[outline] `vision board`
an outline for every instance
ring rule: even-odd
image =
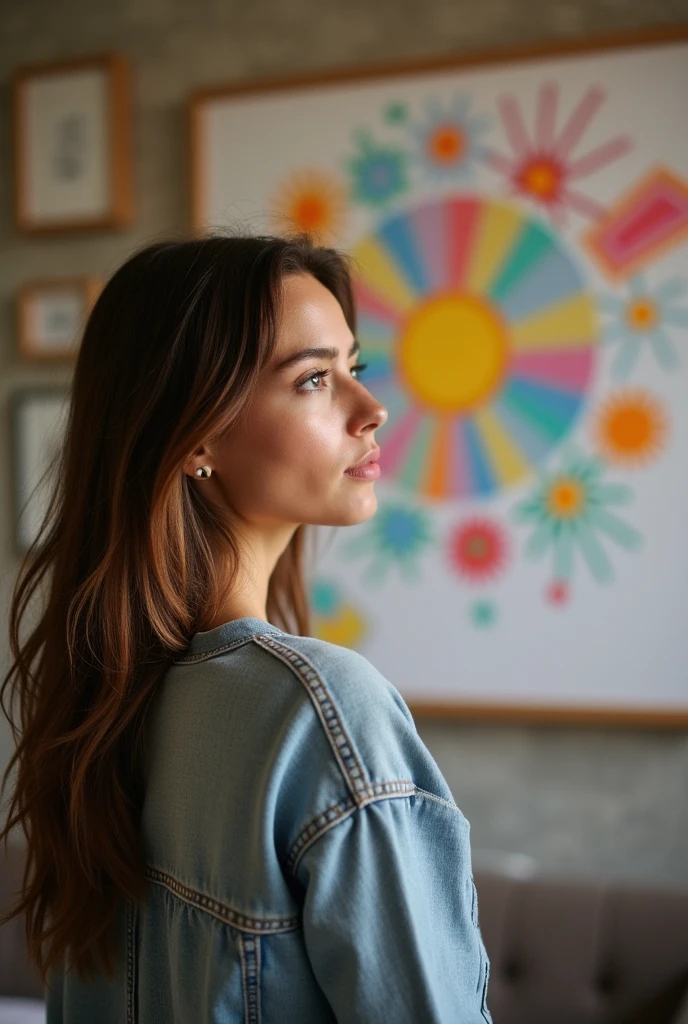
[[[198,233],[230,225],[279,234],[303,230],[353,256],[362,380],[389,412],[376,437],[381,449],[377,512],[369,521],[330,533],[310,583],[317,636],[359,650],[390,679],[417,713],[679,726],[688,724],[688,545],[685,540],[688,491],[688,28],[544,49],[247,83],[198,93],[190,99],[193,222]]]

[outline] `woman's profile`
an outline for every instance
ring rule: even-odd
[[[68,418],[45,522],[20,567],[10,607],[11,664],[2,686],[2,706],[17,744],[2,784],[16,771],[2,840],[20,826],[26,841],[26,873],[10,917],[24,912],[29,953],[46,987],[47,1024],[317,1024],[336,1021],[351,1024],[476,1024],[492,1021],[487,1005],[489,962],[480,933],[467,823],[398,690],[361,653],[311,636],[307,578],[311,563],[309,526],[355,526],[376,514],[375,462],[388,412],[366,386],[347,256],[302,236],[215,235],[147,244],[125,261],[106,283],[85,324],[73,378]]]

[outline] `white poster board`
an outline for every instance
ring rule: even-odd
[[[316,80],[250,83],[195,95],[191,101],[193,210],[197,230],[229,225],[273,234],[301,228],[355,256],[361,379],[388,409],[388,421],[374,435],[382,450],[377,513],[369,522],[331,534],[311,587],[317,636],[358,649],[390,679],[415,711],[674,725],[688,724],[688,345],[688,31],[671,37],[526,55],[337,74]]]

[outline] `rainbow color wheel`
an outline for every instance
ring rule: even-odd
[[[361,379],[388,409],[389,417],[380,440],[382,475],[416,494],[433,500],[489,495],[523,480],[570,431],[580,412],[592,374],[597,343],[597,314],[581,273],[554,232],[510,203],[463,195],[426,203],[387,220],[355,247],[355,289],[362,357],[369,367]]]

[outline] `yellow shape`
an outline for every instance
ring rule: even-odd
[[[493,412],[488,409],[482,409],[476,414],[474,422],[480,432],[483,444],[488,454],[491,465],[495,472],[501,484],[512,484],[528,475],[530,471],[530,467],[521,452],[511,439],[506,431]]]
[[[435,297],[417,307],[407,321],[399,345],[399,369],[409,392],[424,404],[442,412],[463,413],[484,403],[502,382],[506,366],[508,353],[505,327],[493,307],[480,298],[466,293],[450,292]]]
[[[595,331],[595,312],[591,301],[586,295],[579,295],[543,310],[528,318],[512,325],[511,342],[515,351],[522,351],[532,349],[564,347],[570,345],[593,344]]]
[[[336,617],[324,617],[318,618],[316,632],[317,637],[328,642],[354,649],[365,635],[366,631],[364,622],[351,605],[342,605]]]
[[[465,281],[467,289],[474,292],[483,293],[488,291],[496,274],[500,269],[518,234],[522,227],[523,221],[521,213],[509,207],[492,204],[484,207],[474,243]]]
[[[368,238],[357,247],[353,254],[357,273],[371,290],[393,308],[403,313],[409,311],[417,301],[417,297],[397,268],[385,248],[372,238]]]

